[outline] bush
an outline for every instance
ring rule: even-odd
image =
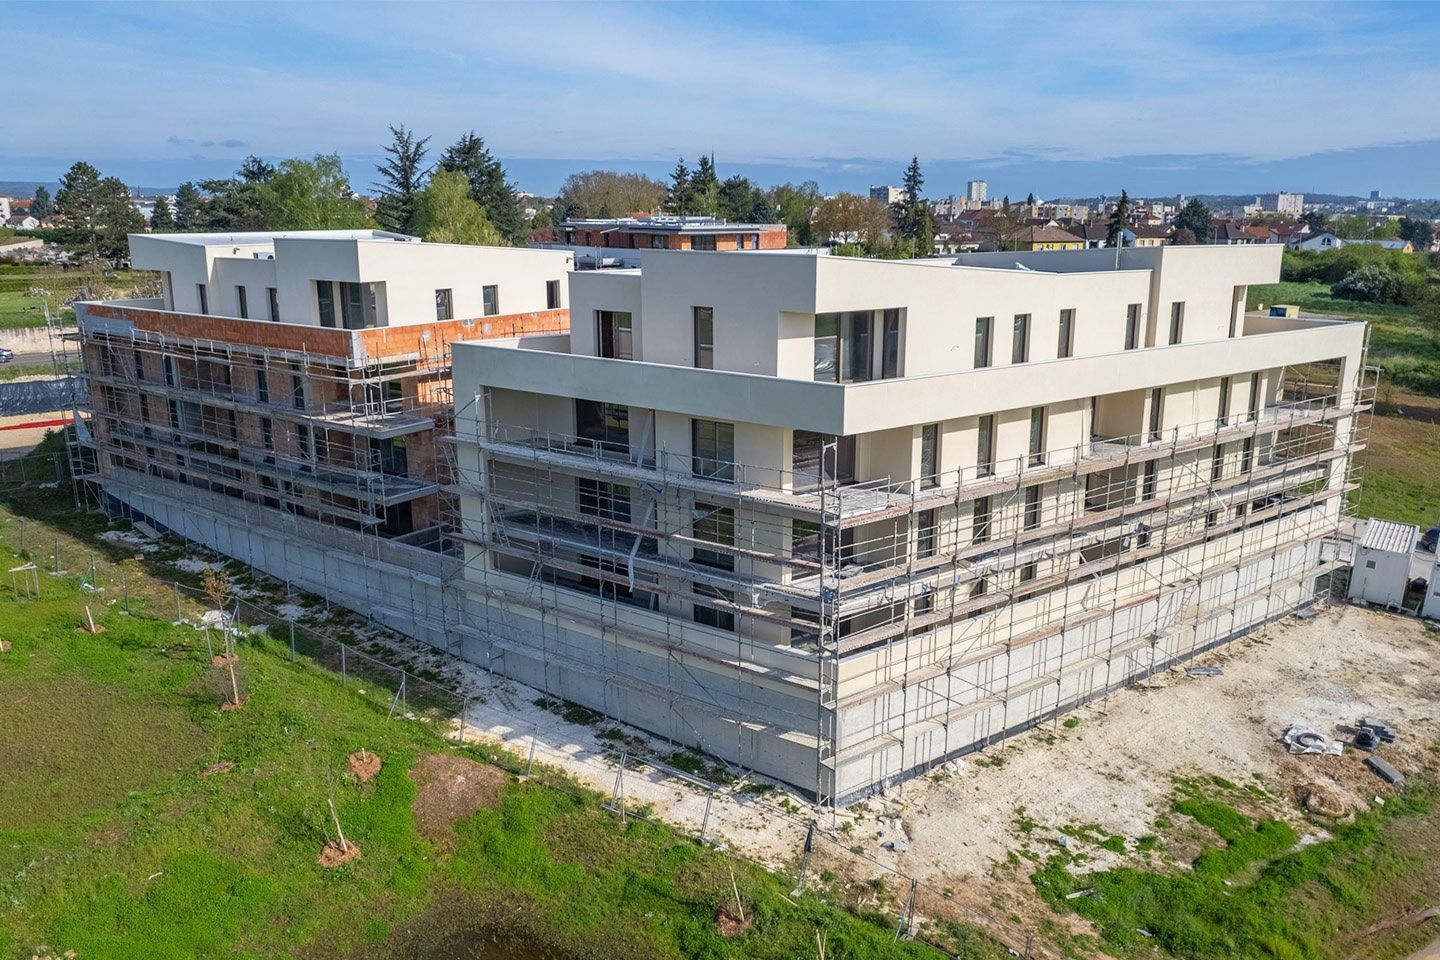
[[[1377,265],[1369,265],[1351,273],[1332,286],[1331,291],[1333,296],[1340,299],[1376,303],[1392,303],[1397,302],[1402,286],[1400,278],[1384,267]]]

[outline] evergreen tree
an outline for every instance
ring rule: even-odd
[[[689,182],[691,205],[696,215],[714,216],[717,212],[719,201],[719,183],[712,156],[707,156],[702,154],[698,162],[697,167]]]
[[[464,173],[470,186],[470,197],[483,209],[489,222],[499,233],[503,242],[518,245],[526,242],[530,233],[520,210],[512,187],[507,181],[504,168],[490,153],[483,140],[472,131],[462,136],[442,154],[439,164],[441,170]]]
[[[908,245],[912,256],[929,256],[933,251],[935,230],[933,214],[921,193],[924,181],[917,157],[913,157],[905,172],[902,182],[902,194],[893,211],[897,233]]]
[[[1032,206],[1032,207],[1036,204],[1036,200],[1035,196],[1032,191],[1027,194],[1026,203],[1027,206]]]
[[[100,257],[112,263],[122,262],[129,256],[128,236],[143,231],[146,226],[145,218],[134,206],[129,188],[119,178],[109,177],[100,181],[96,194],[96,249]]]
[[[424,186],[427,171],[423,165],[429,138],[418,138],[402,125],[389,127],[393,141],[384,148],[389,157],[377,167],[382,182],[378,186],[381,193],[377,206],[377,220],[384,229],[404,233],[415,233],[414,215],[416,196]]]
[[[1175,229],[1189,229],[1195,237],[1197,242],[1202,244],[1209,242],[1211,231],[1211,214],[1209,209],[1204,203],[1197,199],[1192,199],[1181,209],[1174,222]]]
[[[36,187],[30,210],[31,215],[42,222],[54,213],[54,202],[49,191],[43,184]]]
[[[150,222],[150,228],[152,232],[166,232],[173,231],[175,227],[175,220],[168,199],[162,195],[156,199]]]
[[[682,216],[690,213],[692,208],[691,189],[691,174],[682,156],[671,173],[671,183],[667,192],[665,208],[668,213]]]
[[[186,182],[181,184],[177,190],[174,215],[175,227],[178,231],[186,232],[198,229],[203,215],[202,207],[205,201],[200,191],[193,182]]]
[[[222,232],[261,231],[274,228],[268,219],[263,189],[276,174],[276,167],[253,155],[246,158],[233,178],[205,180],[199,185],[210,197],[199,207],[200,213],[194,228]]]
[[[78,161],[62,176],[56,198],[56,211],[65,218],[60,230],[60,244],[72,252],[94,258],[99,256],[98,201],[100,174],[94,166],[84,161]]]
[[[1116,204],[1111,218],[1108,225],[1107,236],[1107,245],[1113,247],[1121,244],[1121,233],[1128,225],[1128,215],[1129,205],[1128,192],[1122,188],[1122,193]]]

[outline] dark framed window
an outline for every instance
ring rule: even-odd
[[[692,524],[692,535],[694,539],[722,546],[735,546],[735,516],[734,509],[696,502]],[[731,552],[706,548],[697,546],[692,549],[692,561],[703,565],[732,572],[735,567],[735,556]]]
[[[837,438],[809,431],[794,430],[792,441],[792,463],[793,485],[796,490],[802,491],[818,487],[823,480],[845,484],[853,482],[855,477],[855,440],[852,435]],[[824,448],[828,442],[834,442],[834,448],[828,451]]]
[[[1061,309],[1059,317],[1059,329],[1057,351],[1057,358],[1070,358],[1073,354],[1074,323],[1075,309]]]
[[[933,487],[939,485],[940,424],[927,424],[922,427],[920,467],[920,479],[922,487]]]
[[[269,314],[269,319],[273,322],[279,322],[281,318],[278,302],[278,292],[276,287],[267,287],[267,295]]]
[[[1144,467],[1141,494],[1142,501],[1154,500],[1157,491],[1158,469],[1157,461],[1147,461]]]
[[[887,309],[883,311],[882,322],[881,379],[888,379],[900,376],[900,354],[901,326],[900,311],[896,309]]]
[[[208,300],[208,293],[206,284],[197,284],[197,289],[199,305],[199,312],[205,315],[209,315]]]
[[[292,404],[295,409],[303,410],[307,407],[306,399],[305,380],[299,373],[292,374]]]
[[[713,307],[696,306],[692,308],[693,318],[694,344],[694,367],[702,369],[714,369],[714,334]]]
[[[318,313],[321,326],[332,328],[336,326],[336,320],[333,282],[328,280],[317,280],[316,284]]]
[[[255,372],[255,381],[256,399],[262,403],[269,403],[269,393],[268,374],[266,370],[257,368]]]
[[[624,523],[629,523],[631,519],[631,492],[629,487],[621,484],[581,477],[576,479],[577,506],[581,514]]]
[[[1169,337],[1169,344],[1173,345],[1181,343],[1183,335],[1183,328],[1185,305],[1183,301],[1172,302],[1171,311]]]
[[[601,310],[596,312],[598,335],[599,357],[628,360],[633,359],[633,325],[632,316],[629,312]]]
[[[869,311],[848,313],[845,319],[844,347],[841,379],[847,382],[862,382],[872,379],[873,347],[873,317]]]
[[[1217,414],[1217,425],[1223,426],[1228,422],[1231,397],[1231,391],[1232,379],[1227,376],[1220,379],[1219,396]]]
[[[343,325],[345,329],[363,329],[375,326],[376,307],[374,285],[341,281],[341,301]]]
[[[547,309],[559,309],[561,306],[561,293],[559,280],[548,280],[546,283],[546,297]]]
[[[696,419],[692,419],[692,469],[694,476],[734,483],[735,477],[734,461],[735,457],[734,436],[734,427],[733,423]]]
[[[1251,373],[1249,395],[1247,405],[1247,419],[1252,422],[1258,420],[1260,411],[1262,381],[1260,372]]]
[[[600,450],[622,454],[629,452],[629,406],[586,400],[575,400],[577,437],[597,444]]]
[[[1044,407],[1037,407],[1031,409],[1029,429],[1028,462],[1030,466],[1044,465],[1045,460],[1045,436],[1046,416]]]
[[[991,498],[987,496],[976,499],[972,506],[972,542],[976,544],[985,543],[990,539],[992,518],[991,511]]]
[[[1212,461],[1210,478],[1212,482],[1220,480],[1223,475],[1225,455],[1225,444],[1216,444],[1213,449],[1212,454]]]
[[[1240,466],[1240,472],[1247,475],[1252,471],[1254,460],[1254,438],[1250,437],[1245,439],[1242,443],[1242,452]]]
[[[1026,530],[1034,530],[1040,528],[1042,515],[1042,501],[1044,485],[1038,484],[1025,488],[1024,513],[1024,526]]]
[[[1141,303],[1128,305],[1125,332],[1125,350],[1136,350],[1140,345],[1140,335]]]
[[[716,250],[716,237],[713,235],[696,235],[691,237],[691,249],[699,251],[712,251]]]
[[[273,423],[269,417],[260,419],[262,445],[265,450],[274,452]]]
[[[143,357],[138,349],[133,352],[133,358],[135,377],[137,381],[144,381],[146,378]]]
[[[729,632],[734,632],[736,625],[736,617],[733,610],[719,609],[697,603],[693,605],[693,619],[696,623]],[[712,587],[706,584],[696,583],[693,587],[692,595],[721,603],[734,603],[734,592]]]
[[[1021,583],[1026,583],[1036,580],[1038,573],[1038,567],[1037,563],[1032,561],[1025,564],[1021,567],[1019,578]]]
[[[453,290],[449,288],[435,289],[435,308],[437,321],[447,321],[454,319],[453,302]]]
[[[874,329],[877,311],[852,311],[845,313],[817,314],[815,319],[814,380],[825,382],[862,382],[874,379]],[[898,311],[895,311],[895,335],[896,365],[898,370]],[[886,347],[883,339],[887,334],[882,330],[882,376],[886,368],[883,352]]]
[[[242,285],[236,286],[238,313],[240,318],[245,319],[249,318],[248,300],[246,288]]]
[[[653,249],[668,249],[669,245],[667,236],[659,234],[653,234],[650,239],[650,247]]]
[[[498,298],[498,285],[483,285],[482,290],[483,316],[494,316],[499,313]]]
[[[825,382],[839,382],[840,314],[816,314],[814,328],[814,343],[813,380]]]
[[[1016,364],[1028,362],[1029,357],[1030,329],[1031,318],[1029,314],[1016,314],[1013,321],[1011,362]]]
[[[984,415],[979,418],[977,424],[977,476],[988,477],[994,473],[994,415]]]
[[[980,317],[975,321],[974,368],[985,368],[991,366],[992,360],[992,340],[994,317]]]
[[[1152,441],[1161,439],[1163,432],[1163,403],[1164,393],[1163,388],[1157,387],[1151,390],[1149,418],[1149,437]]]
[[[934,556],[937,550],[938,534],[938,509],[931,509],[920,512],[917,516],[916,556],[921,559]]]

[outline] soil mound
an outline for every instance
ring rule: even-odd
[[[447,753],[434,753],[422,757],[410,772],[418,787],[412,807],[420,833],[428,839],[435,840],[450,837],[454,823],[471,815],[480,809],[494,806],[508,778],[499,768]]]
[[[373,779],[380,771],[382,764],[381,758],[377,754],[363,749],[348,756],[346,763],[348,772],[360,782],[365,783]]]
[[[330,868],[339,867],[358,859],[362,856],[360,847],[353,840],[347,841],[344,849],[338,840],[332,840],[327,842],[317,858],[317,863],[323,867]]]
[[[236,764],[230,761],[225,761],[210,765],[203,769],[200,774],[203,777],[208,777],[217,774],[229,772],[235,768]]]
[[[722,937],[731,938],[743,935],[753,927],[754,919],[752,914],[747,915],[743,920],[736,916],[734,905],[726,903],[717,908],[714,919],[717,931]]]

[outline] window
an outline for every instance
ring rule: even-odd
[[[697,502],[692,520],[692,535],[694,539],[724,546],[734,546],[736,541],[735,515],[733,509]],[[695,546],[692,551],[692,562],[722,570],[733,571],[735,564],[734,553]]]
[[[629,523],[631,519],[631,494],[629,486],[586,478],[576,478],[577,507],[581,514],[624,523]]]
[[[300,410],[306,410],[305,382],[302,376],[298,374],[292,374],[292,400],[294,408]]]
[[[335,316],[334,287],[333,282],[326,280],[320,280],[316,282],[318,314],[321,326],[332,328],[336,326]]]
[[[581,439],[593,442],[600,451],[629,454],[629,406],[584,400],[576,400],[576,434]]]
[[[1019,578],[1021,583],[1025,583],[1033,581],[1037,578],[1038,572],[1038,567],[1037,563],[1032,561],[1025,564],[1021,567]]]
[[[498,302],[498,285],[484,285],[482,288],[483,316],[493,316],[498,315],[499,311]]]
[[[437,321],[447,321],[454,319],[453,306],[453,292],[451,288],[435,289],[435,308]]]
[[[991,502],[989,496],[976,499],[972,507],[972,542],[976,544],[986,543],[989,539],[991,531]]]
[[[928,586],[924,586],[919,595],[915,598],[913,607],[914,615],[919,617],[933,612],[935,602],[933,590]]]
[[[1219,396],[1217,415],[1217,426],[1223,426],[1228,423],[1231,395],[1231,378],[1227,376],[1220,379]]]
[[[976,319],[974,351],[974,368],[984,368],[990,366],[992,357],[992,343],[993,317],[982,317]]]
[[[1144,467],[1141,492],[1141,501],[1153,500],[1156,496],[1158,475],[1158,463],[1154,460],[1146,462]]]
[[[162,357],[162,363],[166,385],[170,387],[175,387],[179,379],[177,358],[167,354]]]
[[[144,381],[146,378],[144,366],[143,357],[139,350],[133,351],[133,361],[136,381]]]
[[[1036,530],[1041,526],[1043,484],[1036,484],[1025,489],[1024,516],[1024,529],[1029,530]]]
[[[1258,420],[1261,402],[1261,390],[1262,382],[1261,375],[1258,371],[1251,374],[1249,396],[1247,406],[1247,419],[1252,422]]]
[[[278,292],[276,287],[267,287],[267,297],[269,313],[269,319],[273,322],[278,322],[281,320],[278,302]]]
[[[140,412],[140,418],[143,423],[148,422],[149,418],[149,410],[148,395],[143,392],[138,393]]]
[[[695,476],[734,483],[734,427],[732,423],[695,419],[692,422],[692,469]]]
[[[295,425],[295,456],[305,462],[303,465],[313,466],[313,462],[315,458],[315,450],[312,432],[308,425]]]
[[[599,345],[599,357],[628,360],[633,359],[633,340],[632,315],[628,312],[601,310],[596,312],[597,318]]]
[[[1127,309],[1125,340],[1125,350],[1131,350],[1138,349],[1140,342],[1140,324],[1141,304],[1130,304]]]
[[[714,369],[713,357],[714,341],[713,308],[697,306],[692,308],[694,337],[694,367],[701,369]]]
[[[922,487],[933,487],[939,485],[939,458],[940,424],[929,424],[922,427],[920,467],[920,479]]]
[[[900,367],[900,338],[901,332],[900,311],[896,309],[888,309],[883,312],[881,371],[881,379],[898,378]]]
[[[265,450],[274,452],[273,425],[271,418],[261,418],[260,421],[262,445]]]
[[[978,418],[977,429],[977,476],[984,477],[992,475],[994,471],[994,415],[986,415]]]
[[[245,286],[241,285],[236,287],[238,311],[239,317],[243,319],[248,319],[249,317],[247,292]]]
[[[1075,309],[1062,309],[1059,315],[1059,335],[1057,351],[1057,358],[1070,358],[1073,354],[1074,321]]]
[[[561,301],[560,280],[548,280],[546,283],[546,298],[547,308],[552,310],[561,308]]]
[[[1213,447],[1210,480],[1213,482],[1220,480],[1223,476],[1225,452],[1224,452],[1225,444],[1217,444]]]
[[[735,630],[736,618],[732,610],[714,608],[696,603],[693,607],[693,619],[696,623],[731,632]],[[733,592],[712,587],[706,584],[694,583],[692,595],[721,603],[733,603]]]
[[[345,329],[362,329],[377,326],[377,310],[375,288],[374,284],[368,283],[364,284],[343,281],[340,283],[342,298],[342,318]]]
[[[839,382],[840,314],[831,314],[818,314],[815,319],[813,377],[814,381],[831,382]]]
[[[855,444],[853,435],[838,438],[803,430],[794,430],[792,442],[792,464],[793,486],[798,491],[813,489],[819,486],[822,480],[832,480],[842,484],[853,482],[855,474]],[[833,449],[826,451],[826,444],[833,444]]]
[[[1171,306],[1171,312],[1169,336],[1169,344],[1173,345],[1181,343],[1183,331],[1184,310],[1185,306],[1184,302],[1174,302]]]
[[[852,311],[845,313],[816,314],[815,322],[814,380],[824,382],[862,382],[874,379],[874,328],[878,311]],[[881,375],[898,375],[899,315],[897,311],[883,311],[886,319],[882,321],[882,346]],[[892,363],[884,351],[892,349],[895,355]],[[886,374],[893,369],[895,374]]]
[[[376,463],[383,474],[393,476],[408,476],[408,440],[403,436],[372,441]]]
[[[1011,362],[1017,364],[1027,362],[1029,358],[1030,314],[1016,314],[1014,318],[1013,325]]]
[[[713,235],[696,235],[691,238],[691,249],[699,251],[712,251],[716,250],[716,237]]]
[[[1045,409],[1041,407],[1031,409],[1030,420],[1028,456],[1028,462],[1030,466],[1044,465],[1045,459]]]
[[[1238,333],[1240,312],[1245,299],[1246,288],[1242,286],[1235,286],[1232,295],[1232,307],[1230,315],[1228,336],[1233,339]]]
[[[872,379],[873,346],[872,341],[872,315],[868,311],[847,314],[845,320],[843,363],[841,373],[842,380],[849,382],[862,382]]]
[[[208,294],[206,284],[197,284],[199,311],[202,314],[208,315],[209,311],[208,306]]]
[[[1152,390],[1150,400],[1149,423],[1149,438],[1153,441],[1162,439],[1162,426],[1163,388],[1157,387]]]
[[[256,399],[262,403],[269,403],[269,398],[268,375],[265,370],[256,368],[255,379]]]
[[[916,550],[916,556],[921,559],[934,556],[936,552],[938,527],[938,509],[930,509],[919,513],[917,519]]]
[[[1241,474],[1249,474],[1253,468],[1254,456],[1254,438],[1246,438],[1242,443],[1242,453],[1240,467]]]
[[[654,249],[668,249],[669,246],[668,239],[665,235],[656,234],[651,236],[650,246]]]

